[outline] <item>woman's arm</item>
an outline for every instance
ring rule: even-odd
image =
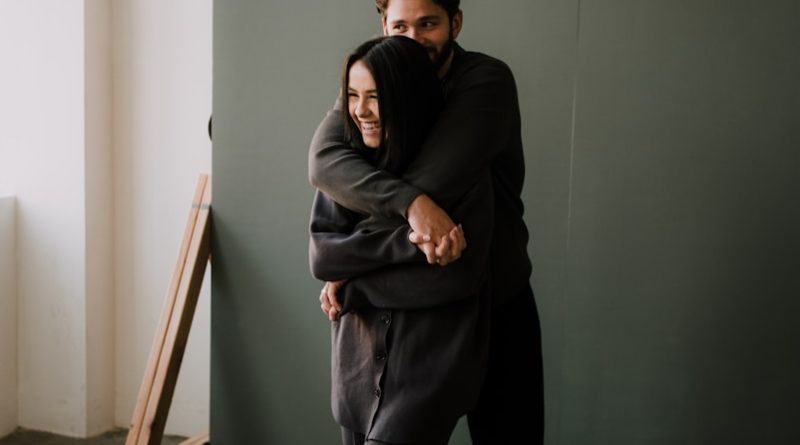
[[[392,220],[381,223],[372,220],[370,224],[363,224],[365,217],[349,210],[336,203],[322,192],[317,191],[312,208],[310,228],[309,260],[311,272],[315,278],[325,281],[334,281],[356,277],[390,264],[398,264],[424,262],[426,257],[407,239],[410,229],[408,224],[398,224]]]

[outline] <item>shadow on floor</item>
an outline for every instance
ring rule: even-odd
[[[83,439],[77,439],[46,433],[21,429],[19,429],[4,438],[0,438],[0,445],[124,445],[128,431],[124,429],[115,430],[93,438]],[[177,445],[186,439],[185,437],[175,436],[165,436],[162,441],[162,445]]]

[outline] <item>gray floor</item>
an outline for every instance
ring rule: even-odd
[[[127,430],[121,429],[112,431],[94,438],[84,439],[77,439],[60,436],[48,433],[19,429],[10,435],[0,439],[0,445],[124,445],[127,434]],[[165,436],[161,445],[177,445],[187,438],[176,436]]]

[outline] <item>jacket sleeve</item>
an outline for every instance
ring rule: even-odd
[[[344,125],[340,110],[340,98],[333,109],[329,111],[316,130],[309,149],[309,180],[312,185],[332,197],[336,202],[353,211],[373,216],[390,218],[397,216],[406,217],[405,213],[408,207],[421,191],[389,173],[374,166],[352,150],[344,141]]]
[[[453,215],[462,222],[467,242],[467,246],[460,259],[446,266],[430,265],[426,263],[395,265],[378,269],[347,282],[340,292],[344,312],[367,306],[392,309],[418,309],[444,305],[474,295],[488,277],[488,264],[494,219],[492,179],[487,168],[480,178],[461,199],[458,205],[451,209]]]
[[[310,227],[309,260],[311,272],[315,278],[325,281],[348,279],[370,272],[390,264],[402,264],[425,261],[424,255],[407,239],[411,228],[406,224],[396,224],[396,220],[382,223],[361,224],[363,217],[339,205],[329,198],[324,193],[317,191],[313,203]]]

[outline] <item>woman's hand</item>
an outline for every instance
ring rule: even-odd
[[[322,290],[319,298],[320,302],[320,307],[323,312],[328,317],[330,321],[337,321],[339,313],[341,312],[342,308],[337,296],[338,292],[346,282],[346,280],[338,280],[340,281],[326,282]]]

